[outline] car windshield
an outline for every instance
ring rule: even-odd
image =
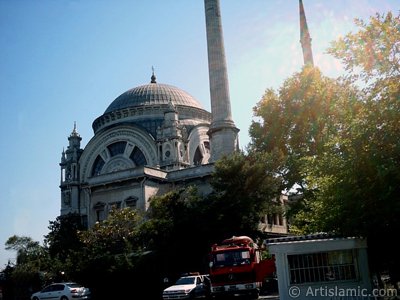
[[[177,285],[181,285],[192,284],[194,283],[195,277],[182,277],[184,278],[179,278],[176,282],[175,284]]]
[[[232,266],[250,264],[250,254],[248,250],[233,250],[235,251],[230,251],[222,252],[214,254],[213,258],[214,258],[214,267]]]

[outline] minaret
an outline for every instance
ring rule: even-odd
[[[314,66],[312,50],[311,45],[311,38],[309,32],[306,18],[305,14],[302,0],[299,0],[300,20],[300,41],[302,48],[303,51],[304,65],[307,65]]]
[[[229,92],[228,79],[222,29],[219,0],[204,0],[205,6],[207,40],[208,58],[211,107],[212,119],[210,129],[208,133],[210,138],[211,152],[210,162],[213,162],[225,155],[231,154],[238,149],[238,135],[239,129],[236,127],[232,118]]]

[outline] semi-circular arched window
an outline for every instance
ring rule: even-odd
[[[136,146],[129,144],[129,148],[127,142],[123,141],[118,141],[107,146],[101,151],[102,155],[98,154],[93,164],[91,174],[92,176],[96,176],[105,173],[109,172],[111,170],[117,170],[134,167],[143,166],[147,164],[146,158],[142,151]],[[114,167],[110,167],[113,163]]]

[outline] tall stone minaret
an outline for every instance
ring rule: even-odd
[[[210,161],[213,162],[225,155],[231,154],[239,149],[238,140],[238,135],[239,129],[236,127],[232,118],[226,62],[223,38],[219,0],[204,0],[205,6],[208,57],[209,75],[212,120],[208,134],[210,138],[211,153]]]
[[[300,41],[302,48],[303,51],[304,65],[307,65],[314,66],[312,50],[311,45],[311,40],[312,40],[309,33],[307,22],[305,14],[302,0],[299,0],[300,20]]]

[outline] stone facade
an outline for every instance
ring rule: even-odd
[[[155,195],[161,195],[179,186],[195,184],[201,193],[209,193],[211,190],[207,180],[212,173],[213,165],[209,164],[210,152],[210,142],[208,134],[211,117],[192,96],[176,87],[157,83],[154,74],[150,83],[127,91],[113,101],[104,114],[93,122],[94,135],[83,150],[80,146],[81,138],[75,126],[70,136],[68,149],[62,153],[61,165],[61,215],[72,213],[79,213],[90,228],[97,221],[105,219],[109,210],[113,207],[132,207],[144,210],[148,208],[150,198]]]

